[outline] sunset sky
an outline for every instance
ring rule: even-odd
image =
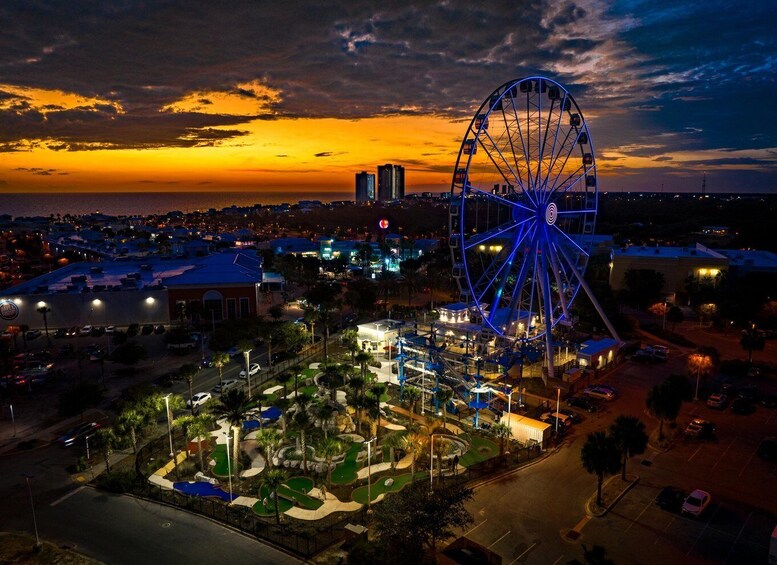
[[[23,0],[0,3],[0,192],[292,190],[351,191],[355,172],[389,162],[405,165],[408,191],[449,189],[456,155],[469,118],[493,89],[509,80],[540,73],[564,84],[582,108],[595,142],[601,190],[699,191],[706,171],[708,192],[777,192],[777,3],[770,1],[522,1],[365,2],[357,0],[297,2],[159,2],[146,1],[44,2]]]

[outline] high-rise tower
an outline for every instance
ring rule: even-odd
[[[397,165],[387,164],[378,167],[378,200],[383,201],[396,200],[404,198],[405,188],[404,167]]]
[[[370,202],[375,201],[375,175],[365,171],[355,174],[355,194],[357,202]]]

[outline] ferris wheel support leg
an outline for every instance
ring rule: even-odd
[[[544,317],[547,369],[548,374],[547,377],[543,376],[543,383],[547,386],[548,382],[548,378],[555,377],[555,373],[553,359],[553,352],[552,329],[553,325],[552,318],[552,307],[550,299],[550,283],[547,274],[547,259],[544,253],[541,259],[543,271],[545,275],[540,286],[543,304],[545,311]]]
[[[577,277],[582,287],[586,293],[611,335],[617,342],[622,342],[615,329],[607,317],[598,301],[594,295],[590,287],[582,275],[578,275]]]

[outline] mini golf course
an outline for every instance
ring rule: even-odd
[[[358,470],[357,457],[362,448],[361,442],[353,442],[347,450],[344,461],[332,471],[331,479],[332,483],[341,485],[348,484],[356,480]]]
[[[279,505],[278,512],[283,513],[296,505],[309,510],[316,510],[322,506],[324,502],[316,498],[312,497],[307,494],[313,487],[313,483],[312,479],[305,477],[295,477],[285,481],[278,489]],[[260,489],[259,500],[252,508],[255,513],[261,516],[269,516],[275,514],[274,502],[271,496],[271,491],[263,484]],[[266,506],[264,503],[265,499],[267,502]]]
[[[390,477],[382,477],[371,484],[370,491],[371,500],[373,501],[380,495],[399,491],[411,481],[411,473]],[[365,485],[354,490],[352,494],[352,499],[356,502],[366,505],[368,501],[368,487]],[[389,478],[394,480],[390,487],[385,484]],[[416,473],[417,480],[422,478],[423,473]]]
[[[213,497],[217,497],[228,502],[238,497],[236,494],[231,495],[220,488],[220,487],[212,485],[206,482],[175,482],[173,485],[174,489],[185,494],[190,496]]]

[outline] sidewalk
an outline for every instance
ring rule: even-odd
[[[58,438],[60,434],[77,425],[82,422],[94,421],[102,424],[108,421],[108,416],[100,410],[96,409],[89,409],[84,412],[83,417],[77,416],[62,420],[43,429],[37,429],[29,427],[25,429],[17,429],[17,435],[14,437],[10,426],[0,438],[0,455],[8,453],[17,449],[17,445],[21,442],[37,440],[47,443],[54,441]]]

